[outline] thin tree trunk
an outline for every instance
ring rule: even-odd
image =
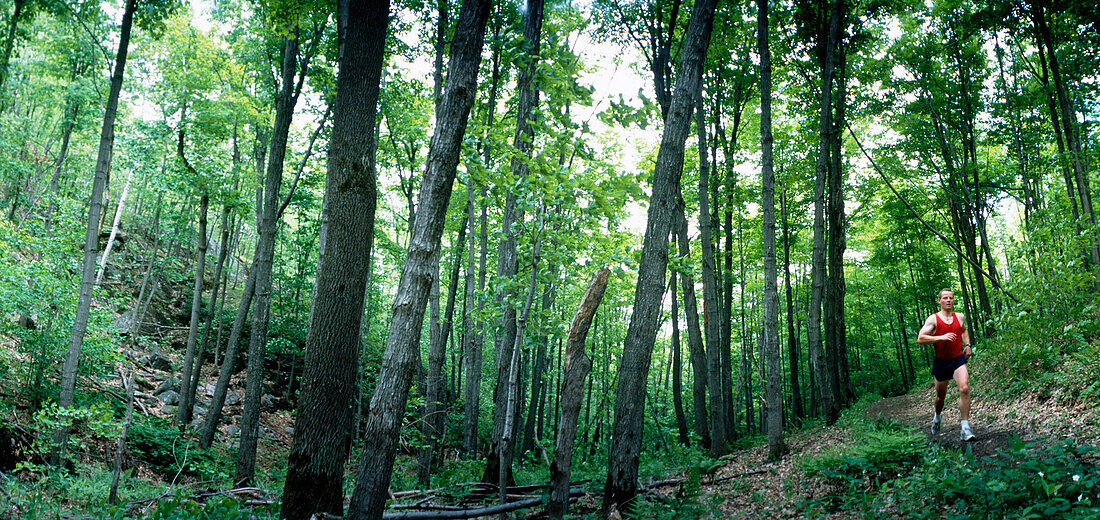
[[[454,33],[448,69],[449,73],[421,187],[416,223],[394,302],[393,312],[377,385],[371,403],[355,489],[347,512],[350,520],[380,517],[386,501],[401,427],[412,377],[415,371],[421,328],[431,282],[431,266],[428,260],[440,246],[444,220],[457,169],[460,147],[474,99],[489,6],[489,0],[464,0]]]
[[[63,410],[72,408],[75,398],[76,377],[81,349],[89,318],[94,286],[95,264],[98,242],[99,222],[103,207],[103,193],[109,178],[114,139],[114,125],[127,57],[136,0],[127,0],[122,20],[118,49],[105,108],[88,214],[81,282],[73,328],[61,373],[58,407]],[[60,425],[55,433],[53,447],[50,458],[53,463],[59,463],[68,441],[71,425],[67,423]]]
[[[180,402],[176,412],[176,425],[182,430],[191,420],[194,396],[190,391],[196,344],[199,329],[202,325],[201,314],[202,298],[207,248],[207,220],[209,205],[209,197],[204,190],[200,198],[199,224],[196,240],[197,257],[191,309],[191,315],[182,373],[180,378],[181,388]]]
[[[793,416],[800,419],[805,417],[801,386],[799,382],[800,351],[799,334],[795,327],[795,312],[793,302],[793,292],[791,284],[790,265],[790,232],[788,224],[788,214],[786,204],[786,189],[780,193],[780,202],[782,217],[784,253],[784,277],[786,300],[787,339],[788,347],[788,358],[790,366],[790,380],[792,411]]]
[[[124,185],[123,191],[120,197],[113,220],[108,240],[103,253],[101,257],[100,264],[95,280],[96,286],[100,283],[113,246],[119,230],[120,222],[133,174],[133,169],[127,174],[127,179]]]
[[[764,310],[763,337],[766,362],[767,431],[769,459],[779,459],[789,451],[784,439],[783,430],[782,382],[779,340],[777,268],[776,256],[775,179],[774,170],[771,99],[771,58],[769,42],[769,0],[758,0],[758,51],[760,58],[761,128],[762,158],[762,192],[764,259]]]
[[[135,388],[133,372],[128,376],[122,372],[121,367],[119,367],[119,375],[122,380],[126,395],[126,410],[117,445],[112,473],[112,478],[109,490],[108,504],[118,504],[118,496],[117,492],[119,483],[128,432],[132,419]]]
[[[824,225],[825,187],[830,143],[827,136],[831,125],[832,92],[835,66],[835,52],[839,36],[840,6],[838,1],[834,1],[830,10],[828,33],[824,55],[819,118],[819,142],[814,193],[815,207],[814,211],[810,302],[807,312],[807,338],[817,388],[820,395],[821,413],[831,425],[838,417],[838,405],[832,397],[828,376],[829,372],[821,334],[821,314],[825,272],[825,248]]]
[[[678,431],[678,437],[681,444],[689,447],[688,431],[682,399],[682,373],[681,350],[678,317],[678,304],[676,296],[676,271],[672,271],[670,284],[672,303],[672,324],[673,330],[670,348],[672,349],[672,393],[674,408]]]
[[[585,352],[585,344],[588,332],[609,280],[610,270],[606,267],[594,274],[571,326],[563,366],[563,382],[560,393],[561,405],[561,416],[558,429],[555,457],[550,469],[551,477],[551,488],[547,512],[551,519],[562,519],[568,507],[568,493],[574,444],[578,425],[578,420],[586,376],[591,369],[592,362]]]
[[[683,300],[687,323],[689,350],[689,357],[693,375],[693,389],[694,425],[696,434],[700,437],[700,446],[709,449],[711,440],[706,400],[707,380],[706,354],[701,335],[695,291],[695,283],[690,272],[681,273],[681,283],[684,296]],[[687,234],[687,224],[684,212],[684,204],[682,197],[677,205],[676,224],[676,233],[680,257],[690,259],[690,247]],[[706,164],[706,145],[700,145],[700,165]],[[701,167],[701,172],[705,169]]]
[[[363,258],[371,258],[376,208],[376,118],[390,5],[384,2],[348,2],[339,9],[338,20],[346,21],[337,90],[327,165],[325,197],[322,220],[326,223],[318,259],[316,285],[307,338],[301,392],[283,494],[282,516],[287,519],[304,520],[317,513],[343,514],[343,479],[351,432],[361,327],[369,269]],[[284,86],[290,76],[284,69]],[[272,163],[282,159],[272,153]]]
[[[15,39],[17,35],[17,27],[18,23],[23,16],[23,10],[27,0],[14,0],[13,12],[10,18],[7,37],[4,44],[4,49],[3,60],[0,64],[0,92],[3,92],[3,86],[7,79],[9,72],[9,64],[14,47]]]
[[[642,437],[647,375],[656,335],[668,258],[668,242],[675,206],[680,197],[680,177],[683,165],[685,141],[690,130],[694,102],[698,98],[703,67],[713,25],[716,0],[703,0],[695,4],[687,30],[675,87],[653,175],[653,190],[649,208],[632,314],[624,343],[616,392],[614,422],[610,448],[610,458],[601,514],[605,515],[614,507],[629,509],[637,491],[637,476]]]
[[[719,314],[718,282],[715,270],[715,249],[713,220],[709,206],[709,196],[711,192],[709,186],[710,170],[701,168],[698,191],[700,211],[699,221],[700,241],[702,248],[702,271],[704,290],[704,331],[706,339],[707,383],[710,394],[710,456],[716,458],[728,453],[728,431],[725,396],[722,390],[720,349],[721,345],[720,319]],[[706,136],[701,95],[697,112],[697,125],[700,137],[700,147],[705,150]],[[707,161],[701,161],[701,166],[705,165]]]
[[[302,72],[296,86],[294,77],[299,68],[298,60],[301,35],[300,28],[291,29],[284,40],[280,90],[276,100],[276,110],[263,193],[262,215],[259,221],[255,252],[252,266],[255,276],[255,285],[245,393],[241,418],[241,433],[234,482],[238,486],[250,484],[254,476],[259,430],[260,403],[263,392],[263,363],[266,356],[267,331],[270,317],[271,289],[273,261],[278,222],[277,211],[289,130],[294,108],[305,76],[306,63],[301,64]],[[308,63],[309,52],[302,61]]]
[[[430,486],[430,476],[433,463],[439,459],[438,451],[443,439],[446,415],[443,367],[446,356],[446,342],[451,330],[462,255],[466,240],[467,219],[463,219],[459,232],[448,289],[448,297],[443,320],[438,335],[429,347],[429,355],[425,412],[422,422],[427,443],[421,447],[418,464],[418,481],[425,489]]]
[[[541,42],[544,0],[528,0],[524,13],[524,42],[526,53],[526,66],[520,67],[517,74],[517,91],[516,126],[513,142],[517,152],[510,165],[512,176],[517,180],[526,177],[529,171],[528,162],[532,156],[534,136],[533,113],[539,102],[539,91],[536,87],[534,80]],[[497,295],[498,304],[504,303],[504,309],[499,322],[502,332],[496,342],[497,367],[496,388],[494,392],[494,418],[493,433],[483,478],[483,482],[494,483],[500,481],[499,474],[504,473],[507,480],[511,480],[511,468],[503,466],[498,457],[501,452],[514,450],[514,446],[502,451],[500,445],[505,421],[506,395],[510,359],[514,357],[510,350],[515,341],[516,310],[512,305],[505,303],[508,295],[500,291]],[[515,190],[509,190],[506,199],[503,218],[504,237],[501,242],[498,269],[498,279],[508,280],[517,275],[516,240],[513,225],[523,221],[523,208],[517,208],[518,196]]]

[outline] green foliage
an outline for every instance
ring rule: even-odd
[[[274,507],[261,511],[242,506],[237,500],[228,497],[214,498],[201,505],[193,500],[178,496],[160,503],[156,509],[148,516],[149,520],[249,520],[253,518],[274,518],[278,515]]]
[[[1100,515],[1100,475],[1095,464],[1096,448],[1077,446],[1069,441],[1043,446],[1017,441],[1008,449],[1000,451],[998,455],[977,460],[945,452],[935,452],[926,458],[926,464],[910,475],[904,476],[884,486],[884,494],[878,499],[889,506],[881,515],[911,518],[959,518],[982,519],[1013,518],[1094,518]]]
[[[142,417],[130,426],[127,438],[127,445],[136,458],[149,464],[157,471],[169,478],[182,473],[208,480],[224,480],[230,476],[231,468],[227,466],[230,457],[219,457],[210,450],[201,450],[193,446],[191,441],[184,437],[166,420],[150,417]]]
[[[875,421],[867,431],[857,431],[859,441],[851,447],[833,449],[817,456],[802,461],[802,468],[808,475],[823,477],[832,482],[845,485],[850,489],[862,488],[866,484],[876,485],[901,471],[912,468],[920,459],[926,443],[925,437],[919,433],[890,421]]]
[[[711,518],[721,518],[722,514],[718,507],[723,498],[717,495],[710,495],[705,499],[701,493],[702,471],[698,468],[694,468],[687,473],[684,481],[674,495],[661,499],[648,495],[642,495],[637,498],[626,517],[637,520],[647,519],[658,520],[681,520]]]

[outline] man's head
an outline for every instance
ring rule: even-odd
[[[937,302],[940,306],[941,310],[948,311],[953,310],[954,300],[953,290],[945,288],[940,291],[937,298]]]

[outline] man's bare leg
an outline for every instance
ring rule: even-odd
[[[946,393],[947,391],[948,381],[942,381],[934,380],[935,384],[935,389],[934,410],[937,415],[941,413],[944,407]]]
[[[960,431],[960,436],[963,441],[969,441],[975,438],[971,430],[969,423],[969,415],[971,403],[968,382],[968,371],[965,363],[954,372],[953,377],[959,389]]]
[[[947,381],[942,381],[944,382],[934,380],[935,391],[934,408],[934,415],[931,430],[932,434],[936,435],[940,433],[941,417],[942,409],[943,411],[947,387]]]
[[[959,389],[959,402],[960,420],[968,421],[971,404],[971,400],[969,392],[968,381],[968,370],[965,364],[954,371],[953,377]],[[945,389],[946,391],[946,382]]]

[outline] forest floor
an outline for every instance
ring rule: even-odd
[[[971,422],[976,438],[966,444],[959,439],[957,392],[953,384],[950,388],[944,414],[942,434],[934,436],[929,432],[933,386],[929,384],[919,390],[901,396],[879,399],[866,410],[868,420],[885,419],[912,426],[946,449],[957,450],[970,449],[977,459],[996,455],[998,451],[1009,447],[1017,438],[1024,441],[1071,439],[1083,444],[1096,445],[1100,437],[1100,411],[1082,401],[1025,394],[1007,402],[983,398],[977,393],[972,405]],[[745,449],[726,458],[730,461],[702,481],[701,501],[714,503],[724,518],[799,518],[808,515],[808,508],[841,491],[823,479],[807,477],[800,467],[800,461],[854,443],[853,431],[842,426],[814,427],[797,433],[786,438],[791,453],[778,462],[767,462],[767,445]],[[849,518],[853,513],[841,511],[816,518]],[[655,492],[669,497],[676,493],[677,487],[671,486]]]

